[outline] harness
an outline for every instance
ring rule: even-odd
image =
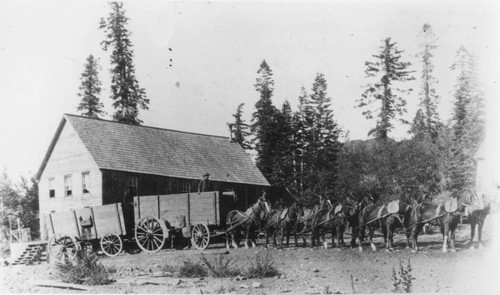
[[[235,210],[240,216],[244,216],[246,217],[236,223],[226,230],[226,232],[229,232],[233,230],[239,226],[246,222],[251,218],[255,222],[252,217],[257,216],[258,216],[255,211],[254,207],[253,206],[251,207],[252,211],[251,213],[247,215],[247,214],[240,211]]]
[[[278,220],[273,223],[269,224],[264,227],[259,228],[259,230],[263,228],[265,228],[267,230],[268,228],[273,226],[279,223],[283,220],[288,216],[288,208],[286,208],[280,211],[279,212]],[[285,212],[284,216],[283,214],[283,212]],[[283,216],[282,218],[281,215],[283,215]]]

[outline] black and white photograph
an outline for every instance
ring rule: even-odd
[[[500,294],[500,245],[500,1],[447,0],[215,1],[131,0],[116,1],[86,0],[0,0],[0,255],[0,293],[131,294],[375,294],[396,293]]]

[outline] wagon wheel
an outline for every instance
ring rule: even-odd
[[[73,238],[66,235],[56,234],[49,240],[48,247],[49,253],[51,258],[60,263],[74,260],[77,252],[80,250],[79,244]]]
[[[168,231],[164,222],[153,217],[147,217],[140,220],[135,229],[135,239],[137,244],[142,250],[146,252],[153,253],[158,252],[164,245],[165,241],[168,237]]]
[[[107,234],[101,238],[100,243],[101,249],[104,253],[105,254],[110,257],[114,257],[120,254],[123,248],[123,242],[121,238],[117,234],[113,233],[109,233]]]
[[[197,249],[202,250],[206,249],[208,247],[210,240],[210,235],[209,230],[207,226],[203,224],[197,224],[193,227],[192,231],[192,235],[191,241],[192,239],[192,245],[194,245]]]

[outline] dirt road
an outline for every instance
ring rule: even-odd
[[[409,258],[413,269],[413,292],[419,293],[450,292],[481,293],[500,294],[500,265],[492,237],[490,223],[485,234],[486,245],[484,249],[469,250],[466,246],[469,229],[469,225],[463,225],[457,234],[457,253],[441,253],[441,234],[426,235],[420,238],[422,251],[414,253],[404,248],[403,235],[396,236],[396,251],[388,252],[381,250],[373,252],[366,246],[364,252],[360,253],[357,249],[316,249],[290,247],[283,250],[272,249],[266,250],[261,246],[255,249],[231,249],[228,255],[223,245],[214,245],[202,252],[196,250],[163,250],[155,254],[125,254],[112,258],[102,257],[101,262],[118,270],[113,275],[116,280],[115,284],[104,286],[87,286],[62,284],[49,264],[22,267],[18,266],[2,267],[3,291],[10,293],[180,293],[198,294],[205,293],[272,294],[323,294],[346,293],[390,293],[393,289],[391,277],[393,267],[398,268],[400,259],[406,262]],[[168,272],[169,267],[179,267],[187,260],[198,261],[201,253],[209,259],[219,258],[222,253],[224,259],[229,259],[237,266],[243,268],[255,260],[257,253],[264,257],[268,253],[282,274],[278,277],[248,280],[204,278],[200,279],[179,278]],[[378,246],[382,248],[383,239],[377,238]]]

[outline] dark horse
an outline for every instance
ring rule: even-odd
[[[365,229],[366,227],[368,230],[368,239],[370,243],[372,250],[375,251],[378,250],[373,242],[373,235],[375,230],[381,228],[384,238],[388,237],[386,228],[382,224],[382,220],[385,214],[389,214],[384,204],[377,205],[375,204],[369,204],[360,211],[359,216],[359,225],[358,232],[357,236],[359,241],[358,248],[361,253],[363,251],[362,240],[364,239]]]
[[[451,251],[455,252],[454,240],[455,238],[455,231],[460,221],[460,217],[465,209],[465,205],[459,204],[455,197],[450,200],[437,204],[425,202],[416,205],[411,212],[410,224],[411,232],[411,239],[413,251],[418,251],[417,238],[420,231],[425,223],[429,223],[432,225],[439,226],[443,235],[443,241],[442,252],[447,252],[448,246],[448,242],[450,243]]]
[[[235,239],[235,231],[239,231],[242,227],[245,231],[245,247],[249,248],[248,242],[251,238],[252,247],[256,247],[255,240],[255,231],[261,224],[266,214],[268,214],[270,210],[266,199],[263,195],[251,207],[244,212],[239,211],[235,210],[230,211],[227,215],[226,222],[228,229],[226,233],[226,248],[229,249],[229,240],[231,240],[232,245],[234,248],[238,248],[238,245]]]
[[[319,211],[324,210],[328,210],[333,208],[333,206],[329,199],[319,195],[319,204],[315,205],[313,209],[303,209],[301,212],[303,213],[298,217],[297,224],[297,230],[302,237],[305,246],[306,242],[304,235],[309,233],[313,233],[314,221],[316,216]],[[315,234],[315,239],[316,237],[319,244],[319,236]],[[315,241],[311,241],[312,247]]]
[[[320,237],[323,245],[326,250],[327,248],[327,242],[325,238],[325,234],[329,231],[331,232],[332,242],[332,246],[335,246],[335,235],[337,238],[337,248],[340,248],[341,240],[343,245],[343,232],[345,229],[345,225],[343,215],[343,211],[348,211],[348,209],[342,210],[342,206],[340,205],[336,207],[331,209],[325,209],[319,210],[313,218],[312,229],[311,247],[314,247],[314,242],[316,237]]]
[[[266,234],[266,239],[265,246],[267,249],[269,242],[269,236],[272,235],[273,239],[273,244],[275,248],[277,246],[276,237],[279,232],[283,236],[282,223],[288,211],[288,207],[283,209],[274,209],[269,212],[266,216],[263,226]],[[282,246],[282,238],[280,238],[281,243],[280,244],[280,249]]]
[[[297,235],[299,227],[299,219],[304,213],[304,209],[302,203],[294,202],[288,209],[285,216],[281,222],[281,228],[282,232],[280,244],[280,247],[282,247],[283,241],[286,235],[286,245],[289,246],[289,240],[292,230],[294,235],[295,241],[295,246],[298,247]]]
[[[376,246],[373,242],[373,234],[376,229],[380,229],[383,235],[386,248],[387,251],[393,250],[392,244],[393,242],[393,233],[397,227],[401,227],[405,230],[407,239],[407,247],[409,247],[409,240],[410,236],[408,230],[406,230],[410,225],[411,205],[403,204],[398,201],[393,201],[393,202],[376,205],[374,204],[370,204],[362,209],[359,215],[359,243],[358,248],[360,252],[363,251],[362,242],[364,235],[365,228],[368,228],[368,240],[373,251],[377,250]]]
[[[410,225],[412,206],[408,204],[399,202],[399,209],[397,213],[390,214],[383,219],[383,222],[386,228],[387,236],[386,241],[386,250],[390,251],[394,250],[392,246],[393,242],[393,235],[397,227],[398,228],[402,228],[406,236],[407,243],[406,244],[406,248],[410,248],[410,228],[409,230]]]

